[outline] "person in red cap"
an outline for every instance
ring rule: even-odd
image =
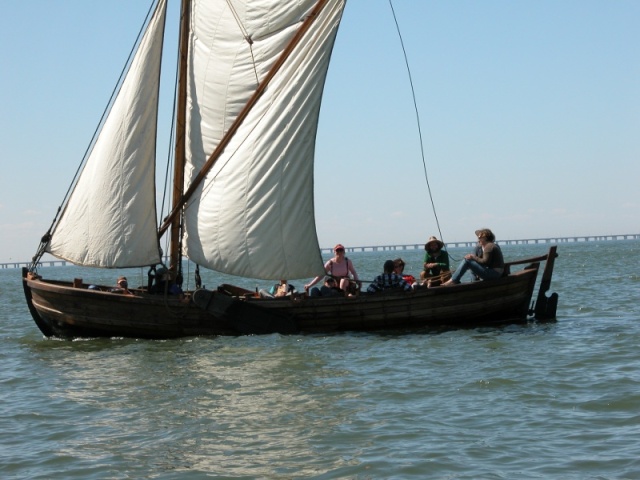
[[[352,262],[345,256],[345,247],[341,244],[337,244],[334,248],[334,252],[335,256],[326,262],[324,266],[327,274],[328,275],[336,279],[339,284],[340,289],[344,291],[346,294],[353,293],[350,288],[351,280],[355,281],[359,288],[361,283]],[[310,282],[304,286],[306,292],[307,291],[325,276],[321,275],[316,277]]]

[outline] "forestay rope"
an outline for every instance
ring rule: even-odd
[[[429,182],[426,164],[423,140],[420,123],[420,119],[411,72],[409,65],[408,58],[399,25],[394,9],[392,0],[389,0],[389,4],[392,12],[393,17],[403,53],[407,70],[412,96],[415,111],[420,145],[423,168],[429,196],[438,232],[443,242],[445,240],[441,230]]]

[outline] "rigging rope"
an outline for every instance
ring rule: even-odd
[[[389,4],[391,9],[404,57],[411,89],[417,124],[423,166],[425,178],[428,190],[429,197],[440,238],[444,243],[444,237],[441,230],[429,181],[426,164],[423,140],[420,123],[420,119],[411,72],[407,55],[399,25],[393,5],[392,0],[389,0]]]

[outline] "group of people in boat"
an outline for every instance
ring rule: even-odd
[[[149,284],[147,289],[148,293],[160,295],[174,295],[181,299],[185,297],[182,290],[178,283],[172,277],[168,269],[163,266],[161,266],[149,273]],[[115,287],[109,289],[109,292],[127,295],[135,295],[128,287],[128,281],[125,276],[121,276],[117,279]]]
[[[451,272],[449,255],[443,242],[434,236],[430,237],[424,246],[425,252],[422,269],[419,280],[404,272],[405,263],[402,258],[385,261],[382,274],[376,276],[366,289],[366,293],[375,293],[391,289],[401,289],[407,291],[423,286],[429,287],[458,285],[463,277],[469,270],[476,280],[489,280],[499,278],[504,273],[504,259],[500,248],[495,242],[495,236],[490,229],[484,228],[475,231],[478,242],[475,251],[464,256],[455,272]],[[362,283],[352,262],[345,254],[345,247],[340,243],[333,248],[334,256],[324,264],[325,274],[317,276],[304,286],[304,291],[311,297],[346,296],[355,296],[361,291]],[[182,295],[181,291],[175,282],[171,282],[168,272],[164,267],[160,267],[155,275],[155,280],[149,291],[153,293],[160,293]],[[262,290],[258,291],[260,298],[276,298],[290,296],[297,293],[296,288],[285,279],[281,279],[279,283],[272,286],[270,290]],[[110,291],[117,293],[132,294],[128,289],[127,278],[119,277],[116,288]],[[315,287],[322,279],[324,285]]]
[[[490,229],[485,228],[474,231],[478,241],[475,251],[464,256],[455,272],[451,272],[449,255],[443,242],[434,236],[430,237],[424,246],[425,252],[422,270],[418,281],[411,275],[404,274],[405,262],[400,258],[385,261],[382,274],[375,277],[366,289],[369,294],[391,289],[401,289],[408,291],[423,286],[430,287],[457,285],[469,270],[475,280],[489,280],[499,278],[504,273],[504,259],[500,248],[495,242],[495,236]],[[361,289],[361,282],[353,264],[345,255],[345,247],[338,243],[334,248],[334,256],[324,264],[326,276],[322,275],[316,277],[303,287],[310,297],[344,295],[353,296]],[[324,278],[324,284],[319,288],[314,286]]]

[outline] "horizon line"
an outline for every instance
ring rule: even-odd
[[[543,243],[547,244],[555,242],[560,243],[585,243],[591,241],[607,241],[636,240],[640,239],[640,234],[610,234],[608,235],[586,235],[568,236],[562,237],[556,236],[511,240],[506,240],[496,241],[496,243],[501,244],[533,245]],[[423,248],[424,243],[410,243],[405,243],[351,247],[345,247],[345,251],[354,252],[397,250],[414,250]],[[0,269],[7,269],[18,268],[31,265],[32,261],[10,261],[8,262],[0,262]],[[474,241],[464,241],[462,242],[449,242],[444,245],[449,246],[456,247],[465,246],[473,246],[478,242]],[[39,264],[47,263],[52,267],[58,262],[65,266],[67,262],[73,264],[71,261],[57,259],[51,260],[41,260]],[[333,252],[333,247],[320,247],[321,253],[329,253]]]

